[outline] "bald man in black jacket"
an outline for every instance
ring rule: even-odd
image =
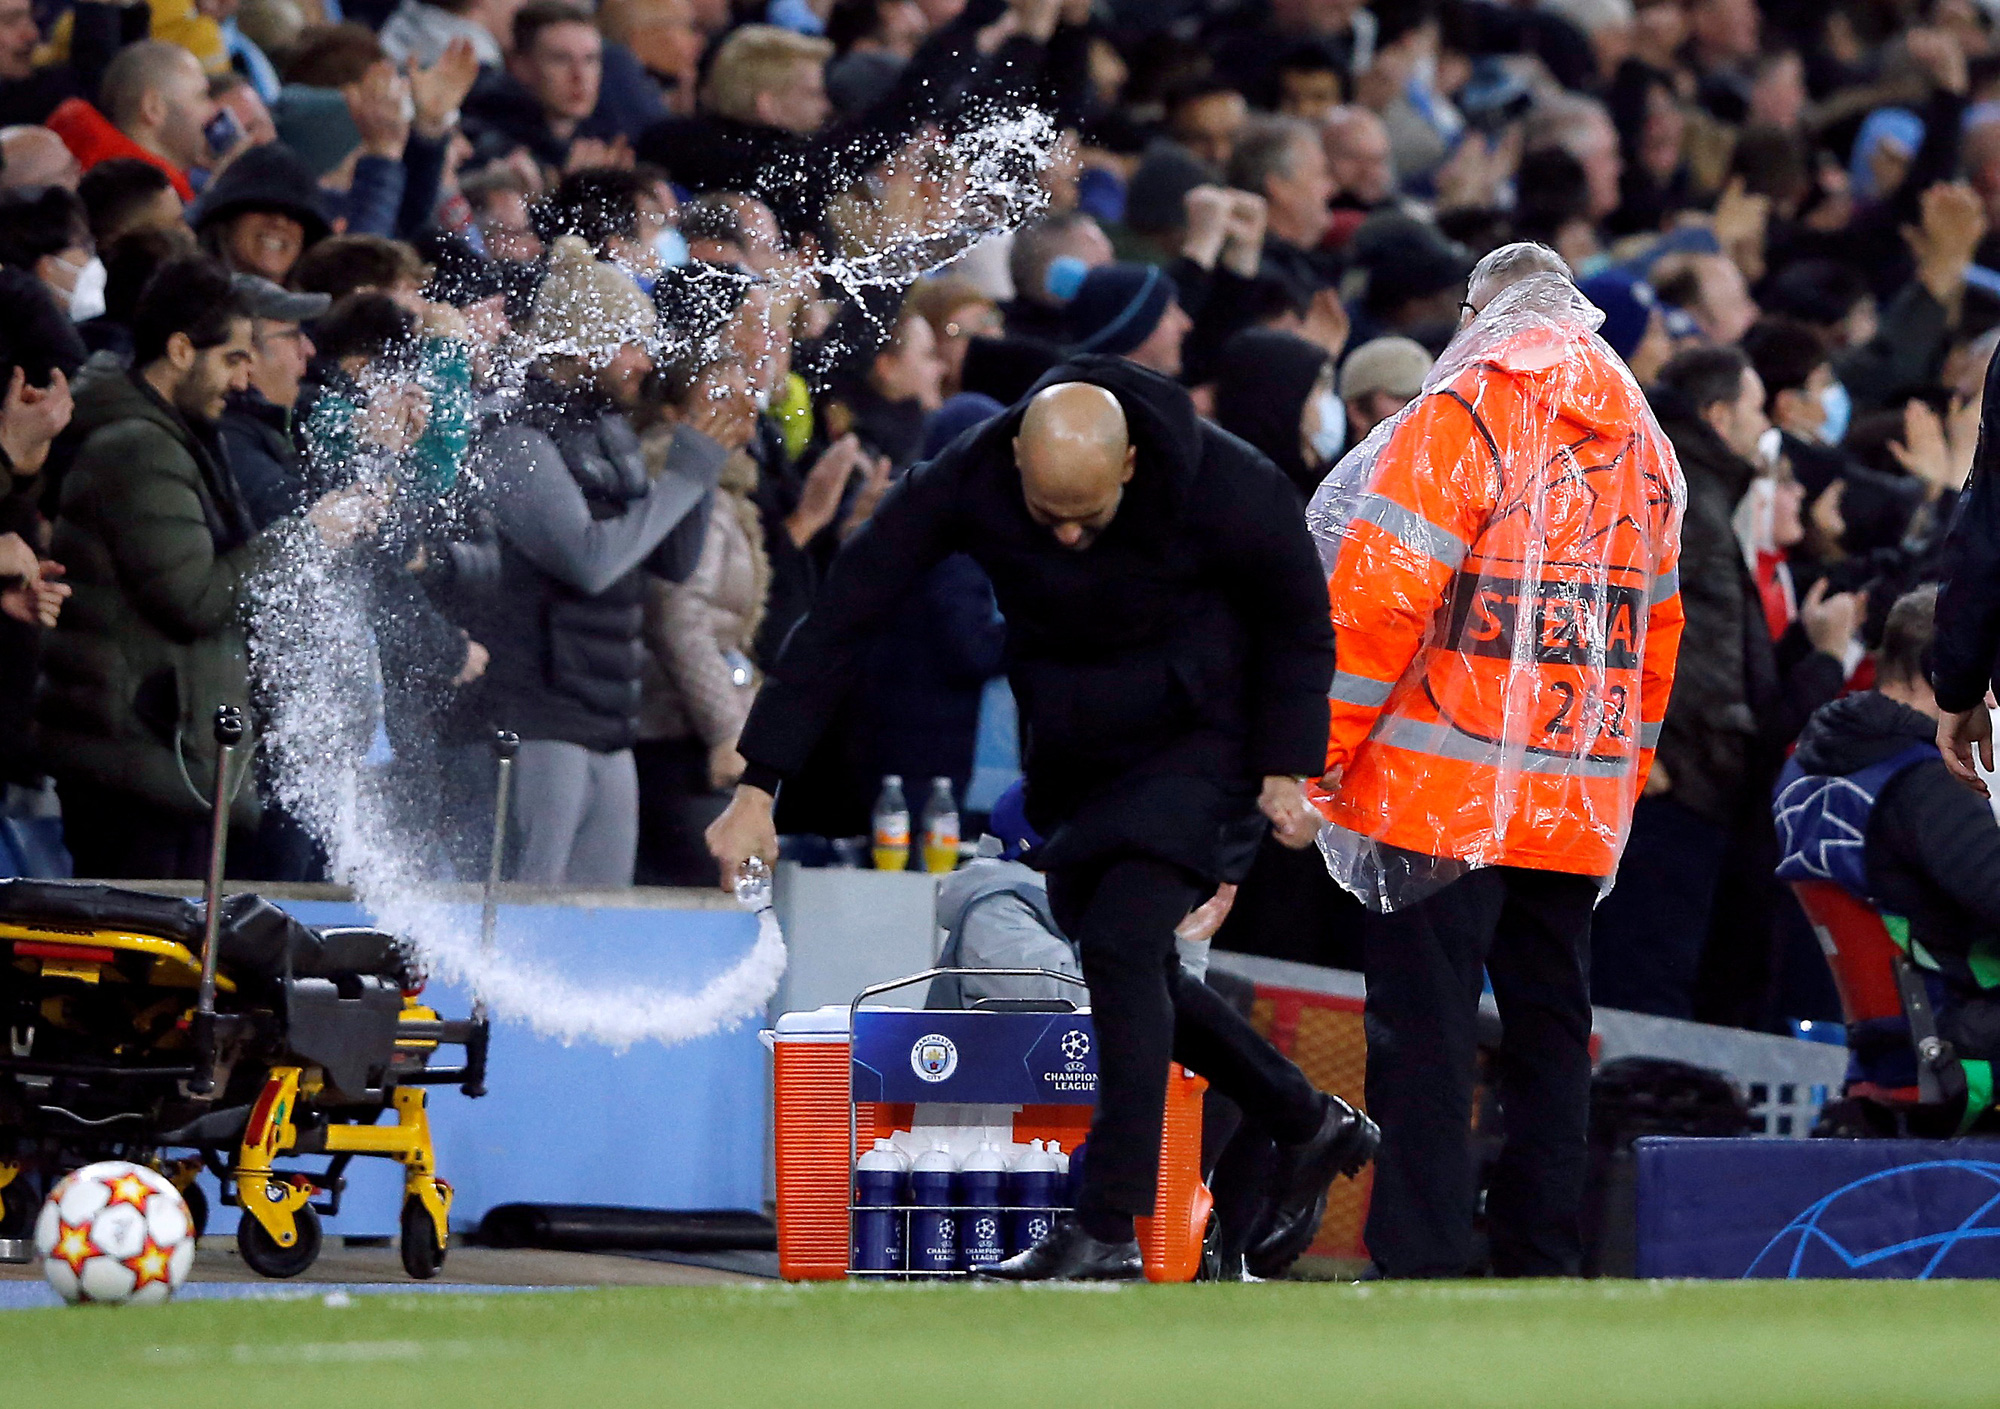
[[[735,799],[708,836],[726,879],[752,854],[775,860],[771,794],[805,759],[851,683],[870,629],[940,559],[966,552],[990,577],[1009,631],[1009,675],[1021,712],[1029,819],[1047,840],[1037,855],[1059,924],[1079,942],[1099,1040],[1099,1095],[1078,1211],[1038,1246],[990,1270],[1001,1277],[1125,1279],[1143,1275],[1131,1219],[1152,1213],[1169,1057],[1204,1075],[1280,1143],[1281,1161],[1261,1253],[1311,1237],[1331,1178],[1364,1165],[1377,1138],[1368,1119],[1321,1092],[1203,985],[1180,975],[1172,930],[1218,881],[1240,879],[1267,824],[1290,846],[1310,845],[1319,824],[1300,787],[1323,766],[1334,649],[1321,568],[1289,482],[1255,449],[1201,420],[1179,384],[1117,358],[1080,356],[1053,369],[1022,402],[911,471],[837,557],[823,591],[774,666],[738,743],[748,765]]]

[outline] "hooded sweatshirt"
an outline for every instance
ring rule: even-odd
[[[2000,954],[2000,828],[1987,801],[1955,781],[1935,750],[1895,774],[1881,787],[1865,831],[1864,860],[1871,897],[1883,912],[1907,919],[1910,939],[1938,961],[1948,977],[1973,978],[1988,986],[2000,982],[2000,962],[1979,978],[1966,964],[1973,953]],[[1814,713],[1800,739],[1794,761],[1807,775],[1848,776],[1935,739],[1935,720],[1872,690],[1837,700]]]
[[[989,576],[1008,629],[1009,677],[1021,712],[1030,821],[1048,839],[1043,862],[1052,869],[1119,851],[1140,851],[1212,878],[1247,862],[1262,829],[1254,804],[1260,776],[1315,774],[1323,754],[1333,645],[1321,572],[1290,483],[1253,448],[1200,419],[1183,387],[1117,357],[1081,356],[1055,367],[1038,386],[1083,380],[1111,391],[1124,409],[1137,460],[1115,518],[1087,548],[1067,550],[1027,512],[1012,449],[1027,399],[904,476],[836,558],[825,586],[775,662],[739,741],[749,784],[767,789],[800,769],[854,683],[868,637],[929,568],[956,551],[969,555]]]
[[[1291,480],[1303,499],[1309,499],[1322,480],[1327,465],[1307,463],[1302,454],[1301,425],[1305,403],[1329,358],[1325,350],[1295,335],[1273,330],[1255,329],[1236,334],[1224,347],[1219,361],[1214,418],[1217,424],[1251,444]]]

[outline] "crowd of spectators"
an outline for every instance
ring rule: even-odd
[[[59,812],[78,875],[187,876],[201,871],[214,705],[256,705],[244,584],[312,536],[359,561],[376,618],[376,706],[391,751],[432,735],[439,795],[476,813],[495,727],[521,735],[518,877],[551,884],[711,883],[700,835],[744,765],[733,747],[760,675],[852,534],[906,469],[1017,399],[1065,355],[1119,356],[1185,382],[1202,412],[1267,455],[1308,498],[1334,460],[1414,397],[1457,323],[1472,262],[1509,239],[1541,240],[1565,256],[1677,448],[1687,481],[1680,680],[1618,882],[1597,916],[1596,997],[1639,1010],[1761,1027],[1830,1002],[1776,865],[1769,790],[1811,712],[1868,683],[1890,604],[1923,580],[1969,467],[2000,314],[2000,11],[1973,0],[600,0],[80,0],[67,7],[0,1],[0,757],[13,817]],[[884,773],[967,792],[996,711],[1007,629],[977,568],[950,561],[883,628],[858,698],[779,807],[782,831],[839,839],[862,833]],[[1317,962],[1353,961],[1345,905],[1314,858],[1268,850],[1219,943]],[[971,242],[951,237],[980,123],[1033,107],[1062,135],[1034,173],[1046,205],[1029,224]],[[326,863],[261,774],[236,800],[246,875],[310,880]],[[930,272],[889,287],[836,277],[841,258],[919,247]]]

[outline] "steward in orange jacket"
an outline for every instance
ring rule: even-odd
[[[1507,290],[1446,356],[1429,389],[1394,420],[1366,471],[1341,466],[1360,495],[1339,533],[1328,589],[1337,644],[1323,811],[1337,829],[1406,851],[1469,862],[1608,876],[1614,870],[1665,714],[1682,621],[1677,578],[1680,477],[1671,449],[1624,364],[1593,334],[1581,296],[1559,275],[1543,275]]]
[[[1475,1192],[1469,1146],[1481,981],[1490,978],[1504,1033],[1496,1071],[1506,1135],[1484,1204],[1493,1274],[1578,1275],[1590,1071],[1588,965],[1592,908],[1617,862],[1666,709],[1682,621],[1676,562],[1684,489],[1675,456],[1628,371],[1593,331],[1601,321],[1553,250],[1525,243],[1492,252],[1471,273],[1466,320],[1419,399],[1374,432],[1328,476],[1308,513],[1327,567],[1336,649],[1326,776],[1315,798],[1329,822],[1319,838],[1333,875],[1365,902],[1359,928],[1367,988],[1367,1109],[1383,1130],[1365,1242],[1385,1277],[1464,1276],[1470,1269]]]

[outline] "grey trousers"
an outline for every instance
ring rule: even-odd
[[[615,888],[633,885],[637,838],[638,792],[633,752],[599,753],[574,744],[547,740],[526,740],[521,744],[515,765],[512,816],[519,841],[515,879],[523,883],[582,888]]]

